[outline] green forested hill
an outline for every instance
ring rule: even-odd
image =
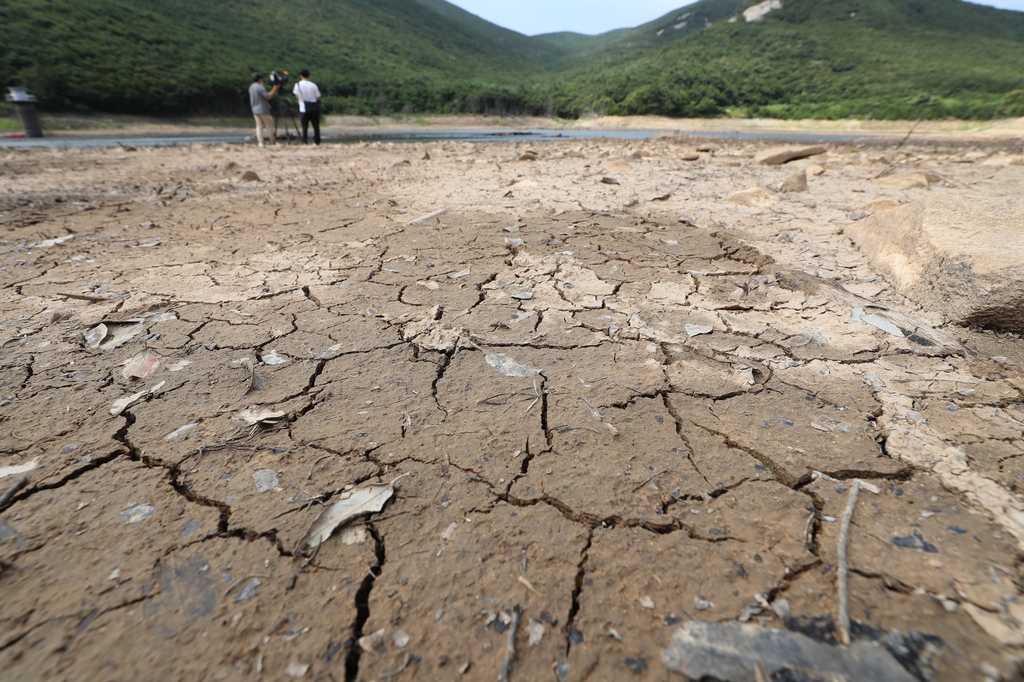
[[[249,71],[312,69],[330,111],[365,114],[404,112],[555,113],[568,118],[593,113],[688,116],[765,115],[788,117],[992,117],[1024,114],[1024,13],[997,10],[956,0],[788,0],[758,23],[746,23],[741,12],[757,0],[701,0],[639,27],[596,36],[561,33],[530,38],[494,25],[440,0],[27,0],[0,0],[0,85],[27,85],[48,109],[160,114],[245,112]]]
[[[561,73],[551,85],[560,111],[586,110],[614,114],[664,114],[676,116],[714,116],[729,112],[750,115],[840,118],[848,116],[886,118],[948,117],[981,118],[1024,115],[1024,13],[998,10],[955,0],[785,0],[783,8],[754,23],[724,21],[669,44],[625,54],[600,55]]]
[[[108,112],[163,113],[228,111],[243,106],[248,72],[311,68],[317,81],[333,97],[358,100],[363,108],[391,98],[417,109],[442,109],[450,105],[466,107],[468,99],[481,94],[508,93],[526,73],[538,70],[538,60],[413,0],[21,0],[0,2],[0,71],[5,85],[17,82],[29,86],[49,107],[68,108],[83,106]]]

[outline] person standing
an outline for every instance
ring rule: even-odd
[[[259,147],[264,148],[264,128],[269,131],[270,140],[272,145],[276,145],[276,134],[269,101],[276,95],[279,89],[279,85],[275,84],[269,94],[263,84],[264,76],[257,72],[252,74],[253,81],[249,89],[250,104],[256,124],[256,135]]]
[[[304,68],[300,73],[301,80],[296,83],[293,92],[298,100],[302,127],[303,143],[308,145],[308,128],[311,123],[314,130],[314,141],[316,145],[320,145],[320,102],[321,94],[316,84],[309,80],[310,72]]]

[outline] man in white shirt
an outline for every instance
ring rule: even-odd
[[[314,130],[314,141],[316,145],[320,145],[320,102],[321,94],[316,84],[309,80],[310,72],[304,68],[300,73],[301,80],[294,86],[293,93],[298,100],[302,127],[303,143],[308,145],[308,129],[311,122]]]

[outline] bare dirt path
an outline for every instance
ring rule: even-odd
[[[869,268],[842,231],[852,220],[938,192],[1017,202],[1024,175],[1019,148],[964,146],[844,147],[778,168],[751,164],[757,144],[721,142],[697,153],[691,140],[668,136],[648,141],[343,146],[262,150],[234,147],[9,152],[0,160],[0,493],[27,476],[0,517],[0,670],[18,680],[496,680],[668,680],[661,654],[679,627],[693,621],[745,621],[836,643],[838,539],[851,485],[861,479],[879,490],[861,492],[848,537],[852,638],[884,646],[918,680],[1015,679],[1024,630],[1021,560],[1024,544],[1024,344],[1019,336],[945,326],[941,312],[914,307]],[[348,523],[313,551],[306,533],[326,507],[367,485],[394,482],[394,496],[380,512]],[[903,339],[850,316],[865,298],[915,319],[920,332]],[[779,192],[782,181],[800,167],[808,171],[809,193]]]

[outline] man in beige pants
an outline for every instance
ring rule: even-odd
[[[257,72],[252,74],[253,82],[249,89],[250,104],[256,124],[256,135],[259,147],[264,148],[264,127],[269,131],[271,145],[276,145],[276,133],[270,107],[269,100],[273,98],[280,88],[276,83],[268,94],[263,84],[263,75]]]

